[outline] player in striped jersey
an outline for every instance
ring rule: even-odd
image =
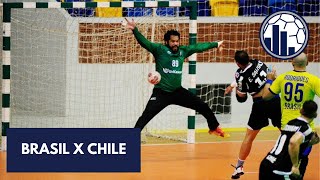
[[[253,101],[252,108],[249,119],[247,125],[247,129],[246,134],[242,143],[239,153],[235,169],[231,177],[233,179],[239,179],[244,173],[243,166],[247,157],[249,156],[253,142],[260,130],[265,127],[269,125],[269,118],[274,126],[280,128],[281,124],[281,117],[280,98],[276,97],[271,100],[267,102],[262,100],[262,96],[266,80],[268,69],[267,65],[261,61],[255,59],[251,59],[246,51],[240,50],[235,52],[235,60],[238,67],[239,67],[235,74],[236,84],[236,96],[237,100],[241,103],[246,101],[248,96],[247,93],[251,95]],[[225,91],[225,95],[231,92],[233,87],[229,86]]]
[[[301,116],[294,119],[288,122],[282,129],[281,134],[273,148],[262,161],[260,165],[259,176],[259,180],[282,180],[289,179],[293,180],[302,178],[299,168],[302,154],[307,147],[319,143],[319,138],[317,134],[313,132],[309,124],[316,118],[317,114],[317,105],[313,100],[308,100],[303,104],[303,108],[300,110]]]

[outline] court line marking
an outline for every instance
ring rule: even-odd
[[[189,144],[187,143],[176,143],[160,144],[141,144],[141,146],[165,146],[180,145],[189,145],[204,144],[217,144],[232,143],[241,143],[244,141],[220,141],[216,142],[201,142]],[[259,142],[274,142],[277,140],[255,140],[254,143]]]

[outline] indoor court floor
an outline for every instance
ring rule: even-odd
[[[242,138],[244,133],[240,132],[239,134],[235,133],[231,133],[231,137],[227,139],[219,138],[214,136],[210,136],[205,133],[201,133],[201,135],[197,135],[197,144],[174,143],[162,144],[148,144],[142,145],[141,154],[141,173],[6,173],[6,153],[1,151],[0,158],[0,180],[92,180],[168,180],[226,180],[230,179],[234,169],[231,165],[236,162]],[[258,173],[260,162],[272,147],[279,132],[275,131],[264,131],[259,134],[253,145],[251,153],[246,161],[244,168],[245,174],[239,179],[244,180],[258,180]],[[309,165],[304,180],[320,180],[319,172],[320,168],[319,156],[320,154],[319,145],[315,145],[310,156]]]

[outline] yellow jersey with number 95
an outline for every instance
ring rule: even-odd
[[[269,89],[273,94],[280,94],[281,99],[282,117],[281,124],[282,128],[291,120],[296,118],[300,116],[300,110],[304,102],[308,100],[313,100],[315,95],[320,96],[320,79],[316,76],[307,72],[303,71],[289,71],[278,76],[272,84]],[[314,124],[312,121],[311,126],[314,130]]]

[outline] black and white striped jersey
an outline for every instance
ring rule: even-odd
[[[299,156],[300,158],[303,151],[307,148],[308,144],[310,141],[313,134],[313,132],[311,128],[306,120],[300,117],[293,120],[289,121],[281,131],[281,134],[278,139],[272,150],[269,152],[265,158],[266,159],[270,161],[273,167],[273,169],[282,172],[290,172],[292,167],[292,164],[290,156],[288,150],[290,139],[296,132],[300,133],[304,136],[304,140],[302,144],[300,146],[300,152]]]
[[[267,72],[268,68],[266,64],[260,61],[261,60],[252,59],[247,67],[243,70],[239,68],[236,72],[235,74],[235,78],[237,83],[238,92],[243,93],[248,93],[252,95],[259,92],[264,86],[267,79]]]

